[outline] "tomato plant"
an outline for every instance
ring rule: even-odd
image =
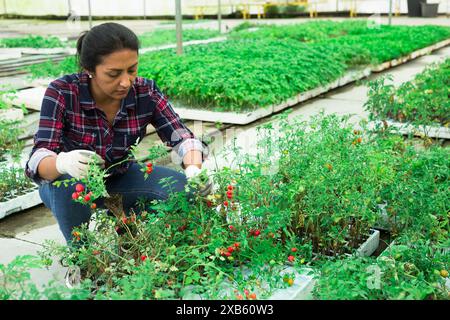
[[[448,111],[450,107],[449,92],[450,80],[450,59],[446,59],[443,63],[430,65],[422,72],[415,76],[413,80],[404,83],[397,88],[392,84],[385,83],[392,78],[388,77],[383,77],[369,83],[368,101],[365,104],[365,109],[369,111],[372,119],[392,119],[401,122],[407,122],[416,125],[448,126],[450,122]]]

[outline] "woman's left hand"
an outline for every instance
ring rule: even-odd
[[[198,192],[201,196],[205,196],[209,195],[212,191],[213,187],[213,182],[211,178],[209,176],[206,169],[201,169],[196,165],[190,165],[185,168],[185,174],[189,182],[194,182],[194,184],[198,185]]]

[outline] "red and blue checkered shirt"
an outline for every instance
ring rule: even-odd
[[[89,91],[89,79],[87,73],[80,73],[65,76],[50,83],[43,99],[38,130],[34,137],[34,146],[30,154],[30,158],[26,165],[26,175],[39,185],[46,181],[40,178],[37,171],[38,163],[47,156],[78,149],[82,149],[94,151],[104,159],[107,167],[124,159],[129,155],[130,149],[136,142],[138,138],[142,140],[146,133],[147,124],[152,124],[160,138],[168,147],[177,148],[180,159],[190,150],[202,150],[203,145],[183,123],[179,117],[174,111],[166,96],[160,91],[155,82],[141,77],[137,77],[127,96],[121,102],[120,109],[115,118],[113,126],[109,123],[104,112],[97,107]],[[113,168],[112,174],[123,173],[128,169],[130,162],[126,162]]]

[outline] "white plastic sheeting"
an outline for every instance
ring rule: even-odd
[[[0,0],[0,15],[5,13],[34,16],[54,15],[57,16],[69,16],[70,11],[72,16],[88,16],[89,12],[88,0]],[[175,16],[175,0],[91,0],[91,8],[92,16]],[[389,0],[309,0],[310,3],[317,2],[317,8],[320,17],[320,12],[332,12],[337,8],[341,11],[347,11],[356,4],[356,8],[358,13],[386,14],[389,10]],[[195,14],[198,6],[204,6],[203,10],[205,14],[217,14],[217,8],[218,0],[182,0],[182,10],[184,14],[191,15]],[[226,15],[232,10],[238,9],[240,4],[252,4],[250,7],[250,14],[256,14],[260,10],[256,4],[260,3],[263,4],[268,0],[221,0],[222,6],[222,13]],[[393,0],[393,10],[398,9],[400,13],[407,13],[407,0]],[[449,0],[439,0],[439,13],[446,13],[449,9]],[[269,1],[283,3],[296,1],[278,0]],[[432,2],[435,0],[430,0],[427,2]]]

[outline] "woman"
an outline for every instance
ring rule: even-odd
[[[67,242],[71,240],[73,228],[90,221],[91,212],[88,207],[72,201],[73,187],[55,187],[52,182],[72,178],[80,179],[86,174],[89,161],[94,160],[107,168],[127,157],[133,144],[144,137],[147,125],[152,123],[163,142],[177,152],[185,174],[162,167],[155,167],[153,172],[145,181],[139,165],[127,161],[111,169],[112,175],[106,179],[107,192],[122,194],[124,208],[126,212],[134,205],[138,197],[146,197],[150,199],[166,199],[171,192],[159,184],[160,179],[170,177],[175,181],[170,190],[183,191],[187,178],[191,178],[200,173],[203,159],[203,145],[181,121],[163,93],[159,90],[154,81],[137,76],[139,42],[137,36],[129,29],[117,23],[104,23],[81,35],[77,43],[77,53],[82,72],[64,76],[50,83],[43,100],[40,117],[39,129],[34,138],[34,146],[26,166],[26,174],[39,185],[39,193],[45,205],[52,211]],[[96,204],[102,208],[101,201]]]

